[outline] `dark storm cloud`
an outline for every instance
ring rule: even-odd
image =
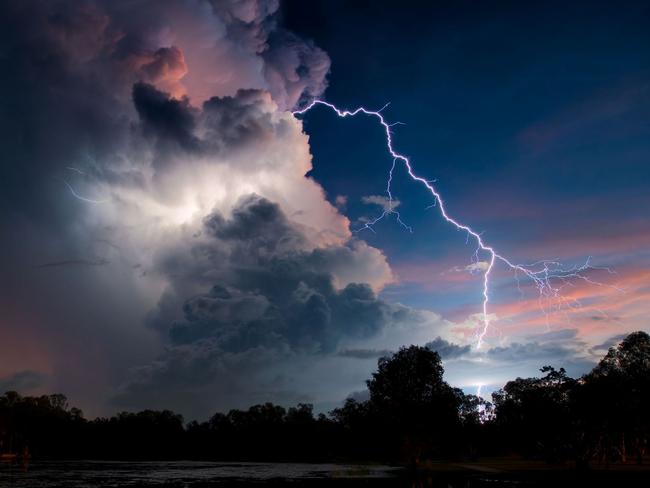
[[[158,1],[60,0],[9,1],[0,3],[0,59],[5,69],[0,80],[0,140],[3,164],[0,182],[0,268],[4,272],[0,288],[0,309],[16,328],[8,333],[25,349],[31,348],[29,337],[40,337],[56,385],[92,411],[112,381],[133,365],[147,363],[159,349],[159,338],[140,324],[152,300],[137,278],[150,273],[148,263],[135,273],[132,269],[142,256],[127,255],[139,244],[129,238],[141,230],[125,224],[105,225],[99,216],[105,207],[75,197],[72,189],[92,201],[121,201],[114,188],[148,190],[148,174],[169,162],[174,154],[223,154],[246,146],[253,141],[277,136],[261,106],[289,109],[304,97],[321,94],[329,66],[329,58],[309,42],[287,37],[288,46],[280,45],[287,34],[277,22],[277,2],[260,0],[207,1],[199,0]],[[196,357],[194,334],[210,337],[211,323],[222,324],[214,316],[199,318],[199,291],[179,286],[177,313],[188,315],[183,324],[205,321],[206,332],[197,325],[188,336],[174,335],[173,343],[189,342]],[[214,313],[229,312],[235,322],[252,323],[263,296],[248,288],[239,289],[229,284],[231,298]],[[223,237],[215,236],[209,252],[235,256],[227,251],[232,243],[245,256],[244,238],[237,240],[235,228],[222,228]],[[319,321],[326,312],[305,290],[300,312]],[[199,268],[181,271],[190,284],[210,282]],[[248,338],[230,339],[230,343],[254,343],[254,323]],[[271,54],[281,50],[293,60],[286,63]],[[210,294],[210,285],[202,289],[206,300],[219,300]],[[109,240],[121,243],[112,249],[99,242]]]
[[[258,347],[234,354],[223,350],[214,340],[206,339],[194,344],[172,347],[158,360],[134,370],[130,381],[121,387],[110,403],[120,408],[144,408],[149,404],[184,412],[194,418],[204,418],[213,413],[235,407],[240,408],[269,401],[285,404],[294,404],[298,402],[313,402],[313,398],[296,390],[289,377],[300,367],[299,358],[288,351]]]
[[[277,204],[253,195],[242,200],[240,204],[232,211],[232,217],[226,221],[220,214],[215,213],[207,217],[204,222],[205,229],[215,237],[232,244],[247,254],[247,256],[241,255],[241,259],[253,257],[249,254],[253,251],[255,259],[262,259],[277,255],[284,255],[289,252],[305,247],[307,241],[297,229],[291,224]],[[240,249],[243,243],[246,249]]]
[[[260,142],[272,140],[278,130],[282,131],[282,124],[278,127],[274,121],[268,107],[270,98],[267,92],[252,89],[240,90],[233,96],[213,97],[206,101],[200,109],[193,107],[187,98],[177,99],[149,84],[143,83],[136,83],[133,88],[133,102],[138,114],[143,135],[153,143],[155,154],[154,164],[164,166],[164,162],[173,162],[178,155],[193,156],[225,156],[243,148],[249,148]]]
[[[442,359],[455,359],[471,355],[471,344],[462,345],[456,344],[439,337],[435,339],[425,344],[424,347],[437,352]],[[359,359],[375,359],[392,355],[394,351],[383,349],[343,349],[337,353],[338,356],[343,357]]]
[[[133,103],[138,115],[142,134],[152,145],[154,156],[154,165],[157,170],[164,170],[166,165],[172,164],[180,157],[227,157],[242,151],[257,151],[263,144],[272,142],[286,132],[285,121],[273,119],[272,100],[268,92],[256,89],[241,89],[231,96],[213,97],[204,102],[200,109],[191,105],[188,98],[177,99],[148,83],[135,83],[133,90]]]
[[[228,218],[216,212],[204,219],[203,231],[192,243],[168,250],[157,265],[157,271],[168,277],[170,286],[151,322],[160,331],[167,334],[168,350],[154,362],[135,371],[132,379],[122,387],[114,402],[122,405],[143,405],[165,392],[165,401],[172,402],[182,392],[195,402],[194,396],[204,395],[206,391],[238,392],[239,398],[252,399],[262,391],[271,390],[267,393],[276,399],[282,390],[284,401],[293,394],[282,381],[301,359],[334,354],[339,344],[347,340],[364,340],[375,335],[389,324],[405,320],[413,311],[381,301],[367,284],[351,283],[337,290],[327,260],[329,255],[337,260],[337,252],[315,255],[317,251],[309,247],[300,227],[290,222],[277,204],[255,195],[243,199]],[[350,357],[375,357],[390,352],[344,349],[339,355]],[[172,311],[182,308],[182,316],[174,321]]]
[[[368,349],[343,349],[336,354],[341,357],[360,359],[376,359],[382,357],[386,357],[392,355],[393,351],[388,350]]]
[[[455,359],[466,355],[470,353],[471,349],[471,345],[462,345],[455,344],[439,337],[424,345],[427,348],[438,353],[442,359]]]
[[[295,225],[289,222],[278,205],[258,196],[244,198],[228,220],[216,212],[204,220],[204,239],[188,251],[184,248],[169,251],[159,269],[173,278],[180,271],[202,267],[202,275],[188,275],[177,281],[176,293],[183,297],[191,286],[186,280],[204,283],[210,279],[215,281],[209,289],[186,300],[183,305],[183,319],[173,324],[170,330],[171,344],[192,344],[208,338],[217,340],[220,347],[229,352],[240,352],[260,346],[277,348],[279,344],[292,350],[308,350],[312,352],[332,352],[342,337],[367,338],[385,326],[393,312],[391,306],[378,299],[367,284],[351,283],[339,290],[335,288],[325,256],[313,257],[315,251],[306,248],[306,239]],[[194,265],[184,262],[179,270],[177,253],[193,256]]]
[[[20,371],[8,376],[0,378],[0,394],[9,391],[16,391],[20,393],[28,392],[42,386],[47,382],[47,378],[44,374],[30,370],[23,370],[25,371]]]
[[[198,141],[193,133],[195,126],[193,111],[187,99],[178,100],[170,99],[169,95],[158,90],[151,85],[140,83],[136,83],[133,88],[133,102],[141,121],[146,135],[154,136],[161,146],[159,152],[170,151],[171,146],[175,144],[188,151],[198,150]]]
[[[203,106],[203,115],[206,132],[205,139],[210,145],[213,150],[226,149],[236,149],[258,140],[272,137],[277,129],[271,118],[267,103],[268,96],[264,91],[249,89],[237,91],[236,96],[214,97],[206,101]]]

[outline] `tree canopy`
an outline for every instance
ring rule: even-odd
[[[573,460],[578,464],[644,461],[650,436],[650,420],[647,407],[650,403],[650,336],[644,332],[634,332],[610,349],[592,371],[577,379],[569,377],[563,368],[541,367],[541,377],[513,379],[493,394],[494,405],[451,386],[444,380],[444,368],[439,354],[425,347],[415,346],[404,347],[392,355],[379,359],[377,369],[367,383],[369,399],[365,401],[350,399],[329,414],[315,416],[312,405],[304,403],[288,408],[270,403],[214,414],[208,421],[184,423],[183,417],[168,410],[157,411],[121,412],[109,418],[85,419],[81,410],[70,406],[64,395],[22,396],[13,391],[0,396],[0,452],[20,452],[27,448],[36,457],[150,459],[279,460],[310,461],[340,459],[417,462],[423,458],[460,457],[514,452],[555,463]]]

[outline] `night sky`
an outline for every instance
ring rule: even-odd
[[[620,337],[634,330],[649,330],[650,280],[650,9],[646,2],[462,2],[299,0],[57,1],[4,1],[0,7],[0,146],[3,150],[0,184],[0,390],[15,389],[25,394],[61,391],[90,416],[122,409],[171,408],[191,418],[204,418],[215,411],[267,401],[288,404],[307,401],[326,412],[351,395],[360,398],[378,358],[406,344],[428,344],[442,353],[447,381],[468,391],[488,393],[516,376],[534,375],[542,365],[564,366],[573,376],[586,372]],[[483,325],[482,288],[487,254],[474,255],[476,242],[443,220],[432,196],[397,164],[392,184],[394,203],[410,233],[391,214],[368,230],[363,226],[382,212],[391,160],[378,121],[364,116],[342,119],[323,106],[292,116],[317,97],[347,110],[362,106],[382,112],[392,126],[394,148],[410,158],[416,173],[433,182],[452,216],[480,233],[483,240],[516,263],[556,260],[566,268],[591,263],[579,276],[554,281],[559,296],[543,300],[532,282],[497,263],[491,274],[488,334],[478,349],[476,335]]]

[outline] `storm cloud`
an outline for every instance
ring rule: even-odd
[[[459,345],[446,340],[440,337],[438,337],[432,341],[425,344],[425,347],[437,352],[443,360],[448,359],[453,359],[467,355],[471,350],[471,346],[467,345]]]
[[[441,352],[450,381],[457,385],[494,384],[509,376],[514,363],[537,368],[551,358],[581,366],[593,360],[577,331],[506,340],[490,336],[489,348],[478,352],[469,347],[477,317],[454,323],[437,313],[397,303],[396,278],[384,252],[351,231],[346,208],[367,205],[386,210],[389,202],[364,186],[361,200],[349,188],[329,196],[314,176],[310,140],[294,110],[323,95],[327,86],[331,59],[314,42],[284,28],[278,0],[31,0],[0,3],[0,58],[5,68],[0,83],[0,144],[3,164],[0,185],[0,358],[0,386],[35,393],[63,392],[89,415],[112,413],[115,408],[172,408],[191,418],[203,418],[216,411],[268,401],[281,403],[312,402],[322,411],[335,407],[350,391],[359,391],[380,358],[403,345],[420,344]],[[485,261],[436,273],[458,280],[485,270]],[[333,158],[318,163],[338,165],[345,159]],[[417,272],[430,276],[417,257]],[[435,307],[428,299],[408,302]],[[440,293],[451,293],[442,283]]]
[[[201,230],[162,253],[153,268],[166,277],[169,287],[150,317],[150,324],[163,335],[168,346],[166,352],[149,365],[134,370],[134,378],[123,385],[114,402],[127,406],[142,406],[149,402],[172,402],[181,395],[200,401],[201,394],[213,396],[213,405],[227,405],[220,396],[236,391],[240,400],[254,401],[262,385],[296,374],[295,365],[306,359],[315,364],[334,354],[341,345],[368,339],[404,319],[402,307],[390,304],[378,298],[369,284],[361,282],[348,282],[345,274],[337,275],[338,271],[364,261],[364,253],[375,251],[353,240],[339,246],[314,249],[300,225],[291,222],[277,204],[255,194],[243,197],[228,217],[216,211],[204,217]],[[267,387],[267,400],[288,401],[286,389]],[[261,379],[274,370],[277,377]]]
[[[0,102],[0,135],[5,163],[0,201],[2,241],[0,247],[2,261],[0,353],[8,359],[0,368],[3,383],[27,390],[44,386],[23,371],[44,371],[49,387],[62,391],[92,415],[120,405],[133,408],[169,406],[197,416],[254,400],[340,400],[368,371],[359,368],[335,392],[325,375],[338,350],[381,336],[393,327],[407,329],[411,318],[420,328],[439,319],[380,299],[377,294],[395,279],[383,253],[351,235],[348,219],[329,203],[321,186],[307,175],[312,168],[309,140],[291,111],[323,93],[331,61],[320,48],[283,28],[275,0],[180,0],[168,2],[48,1],[4,2],[0,8],[0,57],[9,68],[0,83],[4,96]]]

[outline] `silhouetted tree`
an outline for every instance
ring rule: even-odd
[[[585,460],[592,458],[607,462],[620,460],[625,462],[631,453],[640,464],[647,449],[650,432],[650,421],[648,410],[650,403],[650,336],[644,332],[636,332],[628,335],[617,347],[610,348],[607,354],[591,372],[583,377],[580,387],[575,392],[576,402],[577,428],[580,438],[581,457]]]
[[[89,430],[93,438],[97,440],[94,448],[97,456],[124,459],[171,459],[181,454],[183,450],[184,431],[183,417],[168,410],[157,411],[153,410],[145,410],[137,413],[127,412],[122,412],[109,419],[98,418],[90,423]]]
[[[444,370],[439,354],[425,347],[411,346],[402,348],[391,357],[383,357],[378,362],[378,369],[367,382],[368,389],[370,393],[370,409],[375,413],[380,424],[394,445],[401,445],[404,454],[410,457],[415,462],[424,455],[438,455],[456,450],[456,442],[460,429],[459,409],[462,403],[462,391],[451,388],[443,379]]]
[[[563,367],[557,370],[550,366],[546,366],[540,369],[545,375],[540,378],[518,378],[509,382],[500,390],[493,394],[496,421],[511,445],[521,452],[529,456],[541,456],[550,461],[565,461],[571,452],[571,428],[572,422],[570,396],[575,380],[567,376]]]
[[[21,452],[27,446],[36,458],[188,459],[292,461],[329,461],[337,459],[391,461],[399,459],[417,463],[418,459],[514,451],[555,463],[574,458],[580,467],[592,461],[610,462],[634,460],[640,463],[646,454],[650,432],[650,419],[647,412],[650,401],[650,335],[636,331],[611,349],[593,370],[577,381],[569,377],[563,368],[542,367],[542,377],[514,379],[493,395],[494,406],[473,395],[467,395],[445,383],[440,355],[426,348],[414,346],[401,348],[396,354],[379,359],[377,370],[367,382],[370,398],[366,401],[349,400],[326,416],[314,417],[312,404],[301,404],[288,408],[270,403],[255,405],[247,409],[215,414],[205,422],[193,421],[184,426],[182,416],[167,410],[158,411],[122,412],[112,417],[87,421],[80,410],[69,406],[66,397],[60,394],[29,397],[10,391],[0,397],[0,452]]]
[[[46,395],[35,397],[23,397],[16,392],[10,391],[0,398],[0,451],[4,450],[22,453],[26,448],[33,454],[37,456],[45,456],[53,452],[58,452],[65,456],[75,455],[81,452],[78,440],[81,435],[85,423],[82,412],[78,409],[69,410],[66,397],[62,394]]]
[[[462,438],[459,443],[463,448],[463,452],[470,457],[474,459],[478,457],[480,451],[487,445],[492,445],[493,441],[489,424],[493,417],[493,407],[491,403],[478,396],[470,394],[463,394],[461,390],[456,390],[460,401],[459,410],[459,414],[462,427]]]

